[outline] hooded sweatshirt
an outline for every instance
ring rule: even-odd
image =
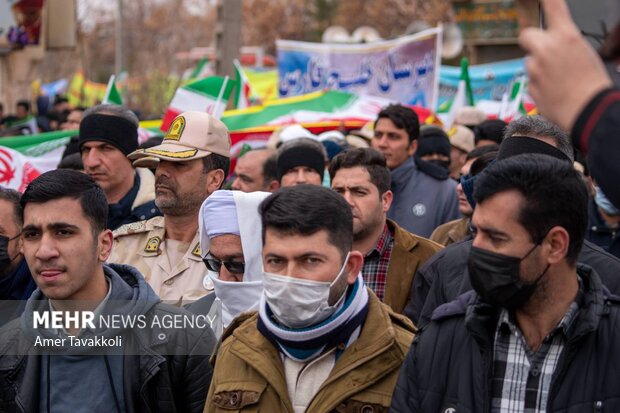
[[[458,208],[458,198],[456,190],[456,182],[450,179],[439,180],[423,172],[411,156],[401,165],[391,171],[391,189],[394,195],[393,201],[387,216],[408,231],[420,236],[428,238],[439,225],[461,217]]]
[[[69,412],[74,413],[85,412],[96,413],[125,411],[123,375],[124,360],[122,347],[83,347],[71,346],[66,334],[63,330],[53,329],[33,329],[33,311],[43,312],[50,309],[50,303],[40,290],[36,290],[27,304],[22,319],[22,327],[25,333],[33,337],[50,338],[66,338],[64,347],[50,355],[41,355],[39,395],[41,412]],[[104,266],[104,273],[108,282],[109,290],[108,295],[95,311],[103,315],[120,314],[127,316],[138,316],[146,313],[160,300],[134,267],[113,264]],[[103,326],[94,330],[84,329],[77,334],[80,339],[84,339],[99,336],[110,338],[127,335],[127,328],[107,328]]]

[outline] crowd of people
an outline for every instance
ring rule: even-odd
[[[32,111],[30,100],[20,100],[16,103],[15,112],[8,114],[5,110],[4,105],[0,104],[0,136],[9,136],[31,134],[41,132],[64,131],[72,130],[78,128],[85,108],[81,107],[72,107],[65,96],[57,95],[52,102],[48,96],[41,96],[36,99],[36,110]]]
[[[277,130],[264,147],[242,152],[231,174],[231,141],[223,122],[203,112],[185,112],[175,118],[162,140],[139,146],[137,115],[122,106],[98,105],[84,111],[59,167],[34,179],[23,193],[0,187],[0,412],[223,412],[232,411],[305,412],[599,412],[620,410],[619,359],[611,349],[620,329],[620,246],[616,236],[620,213],[620,191],[614,179],[620,176],[620,93],[602,63],[571,21],[564,0],[544,0],[548,28],[523,31],[520,41],[528,54],[530,91],[543,115],[518,117],[507,124],[470,107],[461,109],[450,129],[421,124],[413,109],[395,104],[383,108],[372,123],[347,135],[334,130],[317,136],[297,124]],[[75,313],[140,320],[136,323],[77,325]],[[40,326],[47,312],[63,314],[56,325]],[[76,337],[85,342],[107,340],[116,345],[73,345]],[[185,323],[161,324],[171,318]]]

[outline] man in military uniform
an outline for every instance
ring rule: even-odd
[[[220,188],[228,172],[230,161],[230,140],[227,128],[222,122],[204,112],[185,112],[174,119],[161,145],[146,149],[138,149],[127,156],[135,165],[155,168],[155,203],[165,216],[125,225],[114,231],[114,247],[108,262],[128,264],[136,267],[162,300],[169,300],[179,304],[193,301],[211,292],[213,288],[203,263],[199,241],[198,214],[201,204],[211,193]]]

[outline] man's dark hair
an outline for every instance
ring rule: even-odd
[[[74,170],[66,169],[57,169],[42,174],[29,184],[21,198],[20,204],[23,210],[28,203],[43,203],[64,198],[69,198],[79,200],[82,210],[84,214],[91,224],[91,229],[94,236],[106,229],[108,214],[108,203],[103,189],[88,175]]]
[[[275,153],[266,159],[263,165],[263,182],[266,184],[278,179],[277,174],[277,157]]]
[[[382,118],[386,118],[392,121],[397,128],[405,129],[408,134],[410,143],[419,137],[420,131],[420,124],[418,116],[412,109],[398,104],[392,104],[381,110],[377,116],[373,127],[376,128],[377,122]]]
[[[359,167],[366,169],[370,177],[370,181],[377,187],[380,196],[390,189],[391,181],[391,174],[387,167],[385,158],[383,154],[371,148],[358,148],[346,150],[342,152],[332,159],[329,169],[329,173],[332,181],[339,170],[348,168]]]
[[[489,140],[499,144],[497,145],[501,144],[504,135],[504,131],[507,125],[503,120],[499,119],[490,119],[484,121],[478,125],[474,127],[474,132],[475,144],[477,145],[480,140]]]
[[[353,220],[351,208],[342,196],[327,188],[316,185],[303,184],[290,187],[282,188],[265,199],[259,206],[259,211],[262,221],[262,236],[264,245],[266,229],[270,229],[285,235],[295,235],[310,236],[322,230],[327,231],[329,242],[340,250],[343,259],[352,248],[353,232]]]
[[[491,164],[496,158],[498,154],[498,150],[496,150],[487,152],[477,157],[475,161],[471,164],[470,168],[469,175],[473,177],[479,174]]]
[[[524,116],[517,119],[508,124],[504,132],[504,139],[514,137],[523,136],[538,139],[545,137],[551,139],[555,142],[554,146],[564,154],[569,160],[574,161],[574,151],[569,136],[560,127],[539,115],[533,116]]]
[[[516,190],[524,197],[518,220],[530,235],[533,242],[540,243],[551,228],[557,226],[563,227],[569,234],[570,240],[566,258],[569,264],[574,265],[582,246],[588,220],[588,192],[580,174],[573,168],[572,164],[547,155],[537,154],[521,154],[499,161],[484,170],[477,178],[474,193],[474,197],[477,203],[482,203],[487,199],[500,192]]]
[[[475,148],[467,154],[466,159],[467,161],[478,158],[483,155],[487,153],[496,152],[499,150],[499,145],[495,144],[487,144],[489,145],[485,145],[478,147]]]
[[[20,107],[20,106],[24,108],[27,112],[30,112],[30,108],[31,108],[30,102],[26,100],[21,100],[17,102],[16,106]]]
[[[62,95],[56,95],[55,99],[53,104],[56,105],[64,103],[68,103],[69,101],[67,97]]]
[[[218,154],[212,153],[211,154],[203,158],[203,172],[206,173],[211,172],[209,171],[220,169],[224,171],[224,178],[228,177],[230,166],[230,158]],[[225,179],[221,182],[224,183]]]
[[[0,199],[7,201],[12,204],[13,210],[13,215],[16,226],[21,229],[23,225],[22,214],[22,209],[20,203],[21,195],[18,191],[0,186]]]

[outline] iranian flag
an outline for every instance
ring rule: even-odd
[[[503,95],[502,102],[498,117],[506,122],[509,122],[515,120],[524,115],[527,115],[527,111],[524,105],[524,100],[526,88],[526,80],[524,76],[521,76],[512,86],[509,97],[507,92]]]
[[[219,118],[224,111],[234,86],[234,82],[230,81],[228,77],[211,76],[185,85],[177,89],[170,104],[169,105],[162,121],[161,130],[166,131],[174,118],[180,114],[187,111],[196,111],[207,112],[218,118]]]
[[[23,192],[28,184],[42,173],[56,168],[59,162],[66,145],[74,131],[61,131],[34,135],[2,138],[0,149],[0,186],[11,188]]]
[[[456,93],[453,98],[445,102],[437,109],[437,113],[443,124],[446,129],[450,129],[454,122],[458,110],[465,106],[474,106],[473,94],[471,84],[468,67],[468,60],[464,57],[461,61],[461,74]]]
[[[235,107],[238,109],[243,109],[251,106],[251,90],[249,81],[246,76],[238,60],[236,58],[233,62],[237,79],[236,83],[235,100]]]
[[[283,126],[293,124],[300,124],[314,133],[336,129],[342,126],[348,129],[359,129],[370,121],[374,121],[377,115],[382,108],[394,102],[388,99],[367,95],[357,95],[341,91],[329,90],[299,96],[268,101],[260,106],[255,106],[241,110],[233,110],[225,112],[221,119],[228,127],[231,132],[231,155],[236,156],[242,145],[246,143],[253,147],[263,145],[273,131]],[[432,114],[430,110],[419,107],[411,107],[419,116],[421,122],[425,122]]]
[[[103,104],[109,104],[122,106],[123,102],[121,96],[116,86],[115,81],[115,75],[111,75],[111,76],[107,85],[106,92],[104,97],[102,101]]]

